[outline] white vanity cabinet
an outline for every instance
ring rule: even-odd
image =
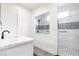
[[[31,43],[27,43],[29,44],[24,45],[11,48],[0,50],[0,56],[33,56],[33,44]]]
[[[6,55],[9,56],[33,56],[33,44],[32,43],[28,43],[28,44],[21,46],[16,47],[6,50]]]
[[[14,37],[10,39],[8,38],[4,40],[0,40],[0,56],[33,56],[33,40],[35,39],[23,36],[21,37],[16,38]]]

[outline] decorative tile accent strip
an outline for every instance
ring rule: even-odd
[[[58,24],[58,29],[79,29],[79,22],[73,22],[69,23],[66,23]]]

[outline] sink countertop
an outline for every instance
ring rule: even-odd
[[[15,36],[5,39],[0,39],[0,50],[9,49],[10,48],[19,46],[27,44],[33,42],[34,39],[29,37],[23,36]]]

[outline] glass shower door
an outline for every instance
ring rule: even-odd
[[[63,56],[79,56],[79,4],[77,3],[67,3],[61,4],[62,3],[58,4],[57,9],[58,7],[58,55]]]

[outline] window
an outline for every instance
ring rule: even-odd
[[[47,21],[51,20],[50,19],[49,15],[48,17],[47,15]]]
[[[69,11],[66,11],[58,13],[58,18],[63,18],[69,16]]]

